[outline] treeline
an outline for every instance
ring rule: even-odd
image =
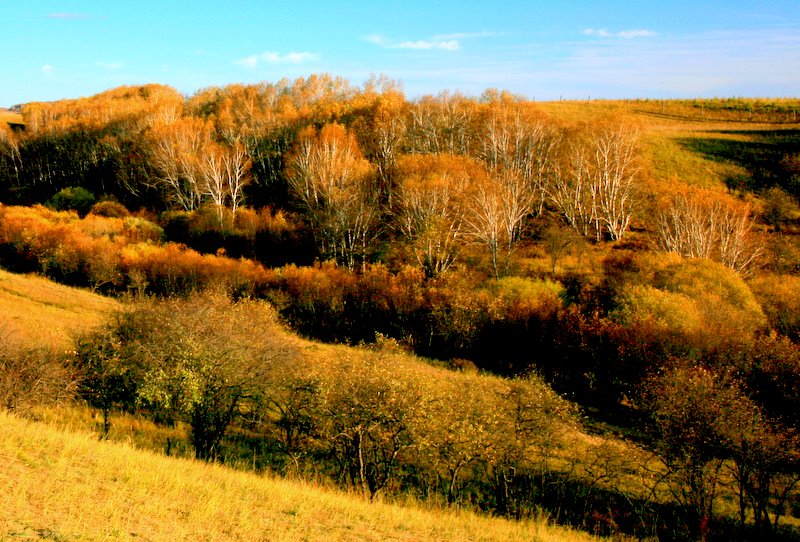
[[[107,217],[108,204],[101,203],[83,219],[73,212],[60,212],[41,207],[0,206],[0,254],[5,267],[18,272],[39,272],[61,282],[114,294],[184,296],[218,287],[234,296],[269,299],[292,327],[307,336],[331,342],[371,343],[380,335],[397,339],[421,355],[442,359],[464,358],[496,373],[514,375],[536,367],[563,391],[612,404],[636,386],[641,376],[675,355],[700,358],[721,349],[733,350],[772,330],[796,341],[800,332],[797,301],[800,282],[791,276],[764,276],[748,284],[732,269],[705,259],[685,260],[677,256],[618,249],[608,254],[600,253],[581,270],[557,277],[508,277],[487,281],[484,274],[462,268],[432,279],[418,266],[408,265],[394,272],[382,264],[367,265],[357,274],[332,262],[306,267],[287,265],[270,269],[249,259],[199,253],[182,245],[161,242],[162,228],[139,216]],[[273,214],[262,213],[249,225],[257,231],[284,232],[284,222]]]
[[[665,248],[689,256],[711,256],[741,272],[749,272],[760,253],[754,231],[754,208],[720,192],[686,193],[679,185],[653,195],[639,143],[639,126],[620,112],[586,122],[567,123],[550,117],[531,102],[491,90],[476,100],[450,93],[407,101],[395,82],[376,78],[360,88],[326,75],[292,81],[207,89],[186,100],[172,89],[155,85],[119,88],[87,99],[24,105],[25,132],[5,135],[0,145],[0,198],[7,203],[40,203],[87,212],[92,198],[117,200],[128,208],[203,214],[204,228],[195,236],[181,236],[181,216],[175,214],[176,228],[166,230],[179,242],[192,242],[205,252],[230,246],[236,254],[241,211],[269,207],[284,214],[302,242],[294,263],[332,259],[351,269],[376,261],[417,263],[431,277],[464,260],[464,251],[480,251],[487,271],[497,277],[508,274],[521,242],[537,237],[536,218],[557,227],[567,227],[591,242],[623,239],[638,218],[638,228],[649,230]],[[791,217],[791,197],[773,218],[777,228]],[[736,255],[722,254],[715,246],[736,246]],[[796,175],[791,155],[786,157],[787,176]],[[707,199],[708,204],[687,206],[684,199]],[[727,223],[715,230],[711,225],[719,214]]]
[[[452,504],[471,504],[508,514],[528,515],[536,500],[533,494],[519,494],[521,481],[553,484],[539,475],[556,473],[551,457],[575,425],[575,409],[535,377],[510,380],[454,372],[427,365],[402,352],[394,341],[387,340],[369,349],[330,347],[308,352],[309,345],[287,334],[276,321],[275,313],[267,303],[243,300],[236,303],[217,293],[180,300],[148,300],[134,303],[108,327],[80,340],[74,363],[81,369],[80,394],[105,414],[105,432],[111,428],[107,415],[116,410],[134,411],[165,424],[186,423],[193,452],[198,459],[234,461],[243,459],[258,470],[268,468],[289,475],[332,480],[371,499],[382,493],[407,493]]]

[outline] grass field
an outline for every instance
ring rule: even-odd
[[[359,498],[307,484],[234,471],[222,467],[183,459],[169,458],[135,449],[119,443],[99,442],[90,434],[64,432],[47,425],[23,420],[0,412],[0,540],[88,540],[297,541],[301,540],[418,541],[430,540],[467,541],[577,541],[594,539],[586,534],[547,525],[544,521],[513,522],[462,512],[434,510],[367,502]]]
[[[4,326],[6,331],[20,341],[36,346],[65,347],[71,344],[73,335],[100,324],[106,316],[121,306],[117,301],[79,289],[60,285],[39,276],[12,274],[0,268],[0,326]]]
[[[19,113],[12,111],[4,110],[0,110],[0,122],[4,122],[12,124],[24,124],[23,116]]]
[[[545,520],[520,522],[506,521],[467,512],[429,508],[416,501],[404,506],[367,502],[361,497],[299,481],[281,479],[186,459],[190,455],[184,427],[164,428],[142,419],[120,413],[112,421],[111,441],[97,442],[97,413],[78,404],[32,410],[27,421],[0,411],[0,540],[420,540],[591,540],[590,535],[547,525]],[[68,348],[75,335],[99,324],[122,304],[84,290],[61,286],[39,276],[19,275],[0,270],[0,312],[3,325],[25,344]],[[317,360],[338,358],[344,346],[319,345],[288,335],[285,340]],[[173,440],[172,457],[162,455],[167,438]],[[436,376],[444,369],[419,367],[422,372]],[[410,359],[400,364],[420,364]]]

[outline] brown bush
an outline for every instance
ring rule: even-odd
[[[67,363],[55,353],[46,349],[32,349],[19,344],[0,321],[0,407],[12,411],[23,411],[35,406],[63,401],[72,397],[76,388],[76,376]]]

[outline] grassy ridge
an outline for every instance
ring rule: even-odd
[[[548,526],[543,521],[513,522],[462,512],[425,510],[364,501],[341,493],[301,483],[231,471],[223,467],[146,453],[118,443],[99,443],[86,434],[69,434],[50,427],[0,413],[0,540],[48,539],[53,540],[259,540],[282,541],[305,540],[484,540],[557,541],[594,539],[587,534]]]
[[[36,346],[47,346],[61,348],[69,345],[74,334],[88,329],[99,324],[113,311],[119,308],[120,304],[114,300],[79,289],[63,286],[41,277],[15,274],[0,269],[0,324],[20,341]]]
[[[17,112],[6,110],[0,110],[0,122],[5,122],[5,123],[21,125],[25,123],[22,115]]]

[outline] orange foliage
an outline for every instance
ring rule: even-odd
[[[248,260],[235,260],[219,256],[203,255],[177,244],[160,244],[160,228],[138,217],[110,218],[91,214],[82,220],[73,212],[57,212],[38,206],[32,208],[0,206],[0,243],[13,247],[22,259],[32,263],[43,273],[63,281],[116,291],[130,289],[141,293],[152,292],[163,294],[185,293],[212,287],[220,287],[240,293],[253,292],[267,283],[272,275],[260,265]]]

